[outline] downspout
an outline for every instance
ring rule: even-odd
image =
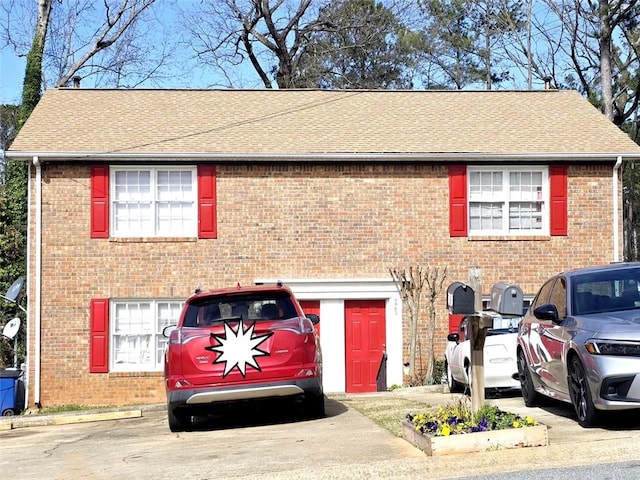
[[[38,156],[33,156],[33,164],[36,168],[35,185],[35,207],[36,211],[35,216],[35,263],[34,267],[35,279],[33,288],[35,300],[34,299],[33,319],[35,323],[34,348],[34,403],[36,407],[40,408],[41,358],[41,241],[42,207],[42,178],[41,165]]]
[[[613,171],[612,185],[613,203],[613,262],[619,262],[619,206],[618,183],[618,173],[622,163],[622,156],[618,156]]]

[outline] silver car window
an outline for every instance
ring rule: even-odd
[[[567,314],[567,298],[566,279],[563,277],[559,277],[556,281],[552,289],[550,296],[550,303],[556,306],[558,312],[559,318],[566,318]]]

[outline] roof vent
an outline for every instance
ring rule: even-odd
[[[81,77],[79,76],[74,76],[72,80],[73,80],[73,87],[77,89],[78,88],[80,88]]]
[[[552,77],[550,76],[545,76],[546,77],[543,77],[544,84],[544,88],[545,90],[549,90],[553,87],[551,87],[551,83]]]

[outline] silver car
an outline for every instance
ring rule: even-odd
[[[573,404],[580,426],[587,427],[597,424],[601,411],[640,408],[640,261],[579,269],[557,274],[543,284],[521,322],[518,331],[518,369],[524,402],[528,406],[536,406],[544,396]]]

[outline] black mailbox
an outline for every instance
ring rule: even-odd
[[[492,287],[491,302],[491,309],[503,315],[508,315],[523,316],[523,292],[518,286],[510,284],[506,282],[498,282]]]
[[[463,315],[475,313],[475,297],[473,289],[469,286],[460,282],[454,282],[447,288],[447,307],[450,314],[461,314]]]

